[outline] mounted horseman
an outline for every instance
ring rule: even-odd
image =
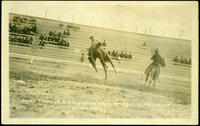
[[[163,67],[167,66],[166,65],[164,60],[165,59],[161,57],[159,53],[159,51],[160,50],[156,49],[154,50],[154,54],[151,58],[152,61],[153,59],[153,62],[149,65],[145,71],[145,73],[144,73],[146,76],[144,86],[149,79],[150,83],[149,81],[149,86],[151,85],[152,81],[154,81],[153,86],[155,86],[155,84],[158,79],[160,72],[160,66]],[[148,78],[151,77],[150,79]]]
[[[106,64],[106,62],[110,62],[113,68],[114,68],[115,74],[116,72],[115,67],[111,60],[111,57],[110,59],[109,55],[105,49],[106,48],[102,48],[102,46],[106,46],[105,40],[102,44],[100,41],[99,41],[93,38],[95,37],[91,36],[89,38],[91,41],[91,47],[89,48],[88,59],[89,61],[92,65],[96,71],[97,73],[98,71],[96,67],[96,60],[98,57],[104,69],[105,75],[105,79],[107,79],[107,68],[108,68]]]

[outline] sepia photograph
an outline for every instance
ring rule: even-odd
[[[1,111],[3,124],[179,124],[198,124],[198,51],[199,47],[198,32],[198,2],[191,1],[2,1],[2,37],[1,41],[2,49],[1,59],[2,58]]]

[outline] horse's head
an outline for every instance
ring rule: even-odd
[[[166,67],[166,65],[164,57],[163,57],[161,61],[161,65],[162,67]]]

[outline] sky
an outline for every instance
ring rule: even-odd
[[[58,20],[62,21],[71,22],[73,21],[74,23],[90,25],[101,27],[114,29],[132,32],[145,33],[155,35],[171,37],[180,38],[180,32],[181,34],[181,38],[186,39],[191,39],[192,33],[193,14],[195,13],[194,7],[190,3],[186,2],[151,2],[136,2],[132,1],[120,2],[113,1],[109,2],[96,2],[98,1],[88,2],[55,2],[51,1],[45,2],[31,2],[19,1],[17,2],[10,2],[9,4],[10,12],[21,14],[26,14],[31,16],[44,17],[46,13],[46,18]]]

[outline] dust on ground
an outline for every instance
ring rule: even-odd
[[[151,87],[150,88],[142,86],[141,75],[138,74],[116,73],[108,71],[108,80],[104,80],[104,73],[101,69],[97,74],[92,68],[88,67],[79,66],[71,64],[67,64],[59,66],[55,63],[51,63],[35,61],[31,64],[28,60],[10,58],[9,69],[9,74],[10,78],[9,82],[10,102],[10,117],[15,118],[90,118],[166,118],[190,118],[191,110],[191,83],[172,79],[163,79],[161,78],[155,88]],[[112,70],[112,67],[108,68]]]

